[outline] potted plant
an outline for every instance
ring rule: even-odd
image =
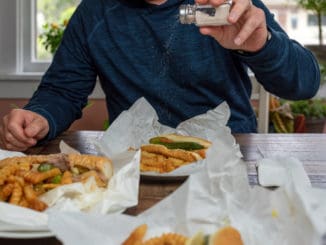
[[[304,117],[304,124],[305,128],[304,132],[313,133],[322,133],[325,126],[326,120],[326,100],[320,99],[309,99],[311,100],[307,100],[293,101],[289,102],[291,109],[292,113],[295,119],[303,115]]]
[[[52,23],[50,24],[48,23],[43,26],[44,30],[44,31],[40,36],[42,43],[47,51],[48,51],[52,54],[54,54],[58,47],[60,43],[65,29],[68,23],[68,20],[64,20],[62,24]]]
[[[271,132],[282,133],[322,133],[326,125],[326,99],[315,99],[295,101],[281,100],[271,95],[270,104],[270,112]]]
[[[270,98],[269,111],[270,125],[269,132],[274,133],[292,133],[295,131],[294,122],[295,121],[289,103],[285,103],[278,98],[274,96],[271,95]]]

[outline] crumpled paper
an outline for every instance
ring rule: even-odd
[[[291,182],[298,186],[300,185],[304,186],[311,187],[311,183],[309,178],[303,167],[303,165],[297,158],[291,157],[274,156],[273,158],[263,158],[257,162],[258,168],[258,180],[260,185],[265,187],[284,186],[288,183]]]
[[[281,187],[275,190],[266,189],[260,186],[251,187],[248,183],[246,165],[239,154],[237,147],[233,147],[229,140],[231,136],[216,138],[207,153],[206,162],[198,172],[191,174],[187,180],[171,195],[136,217],[119,214],[101,216],[97,215],[54,212],[49,215],[49,226],[52,232],[65,244],[121,244],[136,226],[144,223],[148,224],[149,229],[146,235],[145,239],[162,234],[164,232],[175,232],[190,236],[200,230],[208,235],[224,226],[231,225],[240,231],[243,242],[247,245],[273,245],[277,244],[292,245],[320,245],[325,238],[326,230],[326,190],[318,189],[305,185],[296,185],[295,176],[288,181]],[[139,140],[134,146],[137,147],[143,140]],[[204,115],[201,123],[205,123]],[[155,121],[154,125],[160,127]],[[146,137],[152,137],[151,133]],[[191,135],[191,131],[186,131]]]
[[[69,185],[65,185],[54,189],[38,197],[43,201],[47,203],[50,207],[42,213],[29,209],[0,202],[0,231],[11,231],[15,232],[20,231],[48,231],[48,215],[52,210],[56,210],[60,212],[66,211],[73,212],[87,212],[104,214],[111,213],[118,213],[123,212],[126,208],[137,205],[138,201],[139,173],[140,151],[136,151],[114,156],[111,159],[114,166],[114,175],[110,180],[108,185],[109,187],[105,189],[97,187],[93,178],[90,178],[85,184],[79,183],[74,183]],[[0,158],[16,156],[22,156],[22,153],[16,153],[0,150]],[[60,147],[65,154],[76,150],[61,142]]]
[[[230,116],[230,111],[227,104],[223,103],[213,110],[209,110],[208,112],[194,117],[180,123],[177,128],[173,128],[163,125],[158,121],[158,117],[155,111],[145,98],[140,98],[127,110],[121,113],[117,119],[113,122],[108,131],[105,132],[104,137],[99,141],[93,143],[99,151],[112,156],[126,152],[131,148],[135,149],[139,149],[141,145],[148,144],[149,139],[162,134],[173,133],[184,135],[189,135],[198,137],[212,141],[217,138],[223,139],[223,141],[231,147],[237,149],[237,154],[241,156],[240,149],[226,124]],[[144,172],[140,174],[147,176],[158,176],[162,177],[185,176],[196,172],[205,165],[205,159],[192,164],[185,165],[175,170],[168,173]]]
[[[65,244],[103,244],[121,244],[135,227],[144,223],[148,224],[149,228],[145,239],[167,232],[175,232],[190,236],[199,231],[209,234],[226,225],[231,225],[240,231],[244,244],[249,245],[274,244],[295,245],[320,245],[326,230],[326,191],[300,185],[296,187],[292,181],[285,186],[273,191],[259,186],[250,187],[248,183],[245,163],[237,156],[235,151],[221,142],[215,141],[207,154],[208,164],[197,173],[190,176],[186,182],[172,194],[137,217],[122,215],[94,216],[85,214],[81,215],[72,213],[54,213],[50,215],[49,226],[52,232]]]

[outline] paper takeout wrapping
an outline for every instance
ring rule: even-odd
[[[85,183],[74,183],[56,188],[38,197],[43,201],[47,203],[50,207],[42,213],[29,209],[7,204],[0,201],[0,232],[5,231],[13,232],[26,231],[34,232],[39,231],[48,231],[48,214],[54,210],[62,212],[83,212],[103,214],[114,213],[119,213],[130,207],[137,205],[138,201],[139,171],[140,151],[135,151],[110,157],[113,163],[114,169],[114,175],[110,180],[107,188],[99,188],[92,177]],[[5,151],[0,150],[0,159],[7,157],[18,156],[22,156],[22,153]],[[66,153],[77,152],[61,141],[60,146],[61,152]]]
[[[297,178],[294,176],[281,187],[275,190],[270,190],[259,186],[251,187],[248,183],[246,167],[239,153],[238,148],[233,146],[233,139],[229,131],[224,130],[225,125],[220,125],[219,136],[213,140],[213,144],[207,153],[205,164],[188,178],[174,193],[143,213],[135,217],[119,214],[102,216],[90,214],[67,213],[54,211],[49,217],[49,227],[56,236],[66,244],[121,244],[135,227],[146,222],[149,228],[145,238],[160,235],[164,232],[175,232],[190,236],[199,231],[209,234],[224,226],[231,225],[240,231],[243,242],[247,245],[275,244],[298,245],[321,245],[326,231],[326,191],[302,184],[296,185]],[[159,124],[156,118],[151,117],[147,118],[143,110],[140,114],[130,114],[126,112],[123,116],[125,120],[133,119],[141,117],[146,126],[154,126],[152,131],[138,125],[136,119],[133,126],[142,128],[144,135],[142,139],[131,127],[126,138],[119,143],[126,149],[131,143],[136,149],[140,144],[158,133],[172,130]],[[199,116],[199,120],[189,124],[184,132],[202,137],[217,133],[214,127],[202,131],[197,123],[205,125],[206,116],[210,126],[210,112],[204,115]],[[125,144],[123,143],[135,134],[141,138],[136,137],[136,141]],[[105,145],[107,151],[116,152],[115,146]],[[221,115],[227,111],[222,106],[222,111],[215,112]],[[111,137],[115,137],[113,132],[107,132]],[[282,161],[286,164],[287,159],[282,157]],[[295,175],[298,171],[289,171]],[[152,111],[146,111],[150,116]],[[145,101],[138,101],[139,105]]]
[[[259,245],[263,244],[272,245],[276,244],[297,245],[321,245],[326,229],[326,205],[325,190],[317,189],[301,185],[297,186],[291,181],[285,186],[273,191],[257,186],[251,188],[248,184],[245,164],[230,147],[216,140],[207,155],[208,164],[197,173],[190,176],[186,182],[171,195],[137,217],[122,215],[110,215],[101,217],[90,215],[82,215],[70,213],[63,213],[50,215],[50,229],[66,244],[88,244],[92,242],[98,244],[121,244],[135,227],[144,223],[148,224],[149,228],[146,238],[162,234],[164,232],[177,232],[189,236],[193,235],[197,231],[202,231],[209,234],[226,225],[231,225],[240,231],[244,244],[249,245]]]
[[[171,133],[194,136],[212,141],[217,138],[222,139],[229,147],[237,149],[237,154],[241,155],[239,148],[231,134],[230,129],[226,124],[230,116],[229,108],[227,104],[223,103],[214,109],[202,114],[189,119],[179,124],[175,129],[164,125],[159,122],[158,117],[154,109],[144,98],[139,98],[132,106],[129,110],[122,112],[105,133],[103,138],[99,141],[94,143],[98,148],[99,151],[112,156],[126,152],[131,149],[139,149],[141,145],[148,144],[150,139],[159,135]],[[205,160],[186,165],[168,173],[143,172],[142,175],[166,177],[181,176],[187,176],[192,173],[196,172],[205,165]]]
[[[55,211],[75,212],[80,211],[103,214],[113,213],[122,211],[126,208],[136,205],[138,200],[139,165],[140,157],[140,153],[138,150],[142,144],[147,144],[149,139],[160,134],[169,133],[176,133],[201,137],[210,140],[217,138],[221,138],[228,146],[237,150],[237,154],[241,154],[233,138],[230,133],[230,129],[225,126],[230,114],[228,107],[225,102],[214,110],[209,111],[205,114],[194,117],[180,124],[176,129],[165,126],[158,122],[158,117],[155,111],[145,99],[141,98],[128,110],[123,112],[114,122],[99,141],[94,141],[93,143],[103,155],[110,157],[113,160],[115,173],[109,184],[109,188],[104,191],[96,187],[92,179],[85,184],[75,183],[57,188],[43,195],[41,199],[52,207],[41,213],[32,210],[14,206],[4,203],[0,203],[0,226],[0,231],[43,231],[48,229],[47,225],[48,213]],[[205,160],[197,163],[186,166],[167,174],[145,173],[151,176],[187,176],[192,173],[196,172],[205,165]],[[78,153],[76,150],[61,142],[60,147],[61,152],[66,153]],[[22,155],[22,153],[4,151],[0,151],[0,159],[11,156]],[[130,148],[134,148],[131,152]]]

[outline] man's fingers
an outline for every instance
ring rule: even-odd
[[[25,130],[24,130],[26,135],[31,138],[40,139],[44,137],[47,134],[48,130],[48,125],[46,121],[42,118],[37,117],[31,122],[27,125],[26,126]]]
[[[45,136],[49,130],[49,126],[47,120],[42,116],[33,112],[25,110],[19,109],[14,109],[7,115],[3,119],[0,125],[0,147],[4,149],[20,151],[24,151],[28,148],[35,145],[37,141]]]
[[[262,25],[263,21],[263,16],[259,16],[260,11],[257,11],[257,14],[253,15],[250,15],[250,16],[245,22],[242,26],[239,33],[237,35],[234,40],[234,43],[238,46],[242,45],[257,29],[258,28]]]
[[[0,148],[10,150],[21,151],[25,151],[28,147],[32,146],[16,140],[13,135],[8,132],[9,131],[4,132],[3,126],[0,126],[0,136],[1,134],[0,141]]]
[[[251,1],[249,0],[238,0],[232,2],[234,3],[229,14],[228,21],[233,24],[234,23],[236,23],[241,16],[251,7]]]
[[[33,144],[27,143],[22,142],[16,139],[12,134],[7,131],[5,134],[5,142],[6,146],[9,146],[8,150],[9,149],[13,149],[15,150],[20,149],[24,149],[24,150],[33,145]],[[35,144],[36,143],[34,139],[34,144]]]
[[[27,137],[24,132],[24,130],[22,126],[20,125],[24,125],[24,122],[11,121],[7,123],[7,130],[6,137],[7,141],[10,141],[9,138],[13,138],[18,141],[29,145],[31,144],[35,144],[35,140]],[[17,145],[16,143],[15,145]]]

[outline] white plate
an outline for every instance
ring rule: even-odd
[[[22,239],[26,239],[41,238],[54,237],[54,235],[52,232],[48,231],[0,231],[0,238],[9,238]]]

